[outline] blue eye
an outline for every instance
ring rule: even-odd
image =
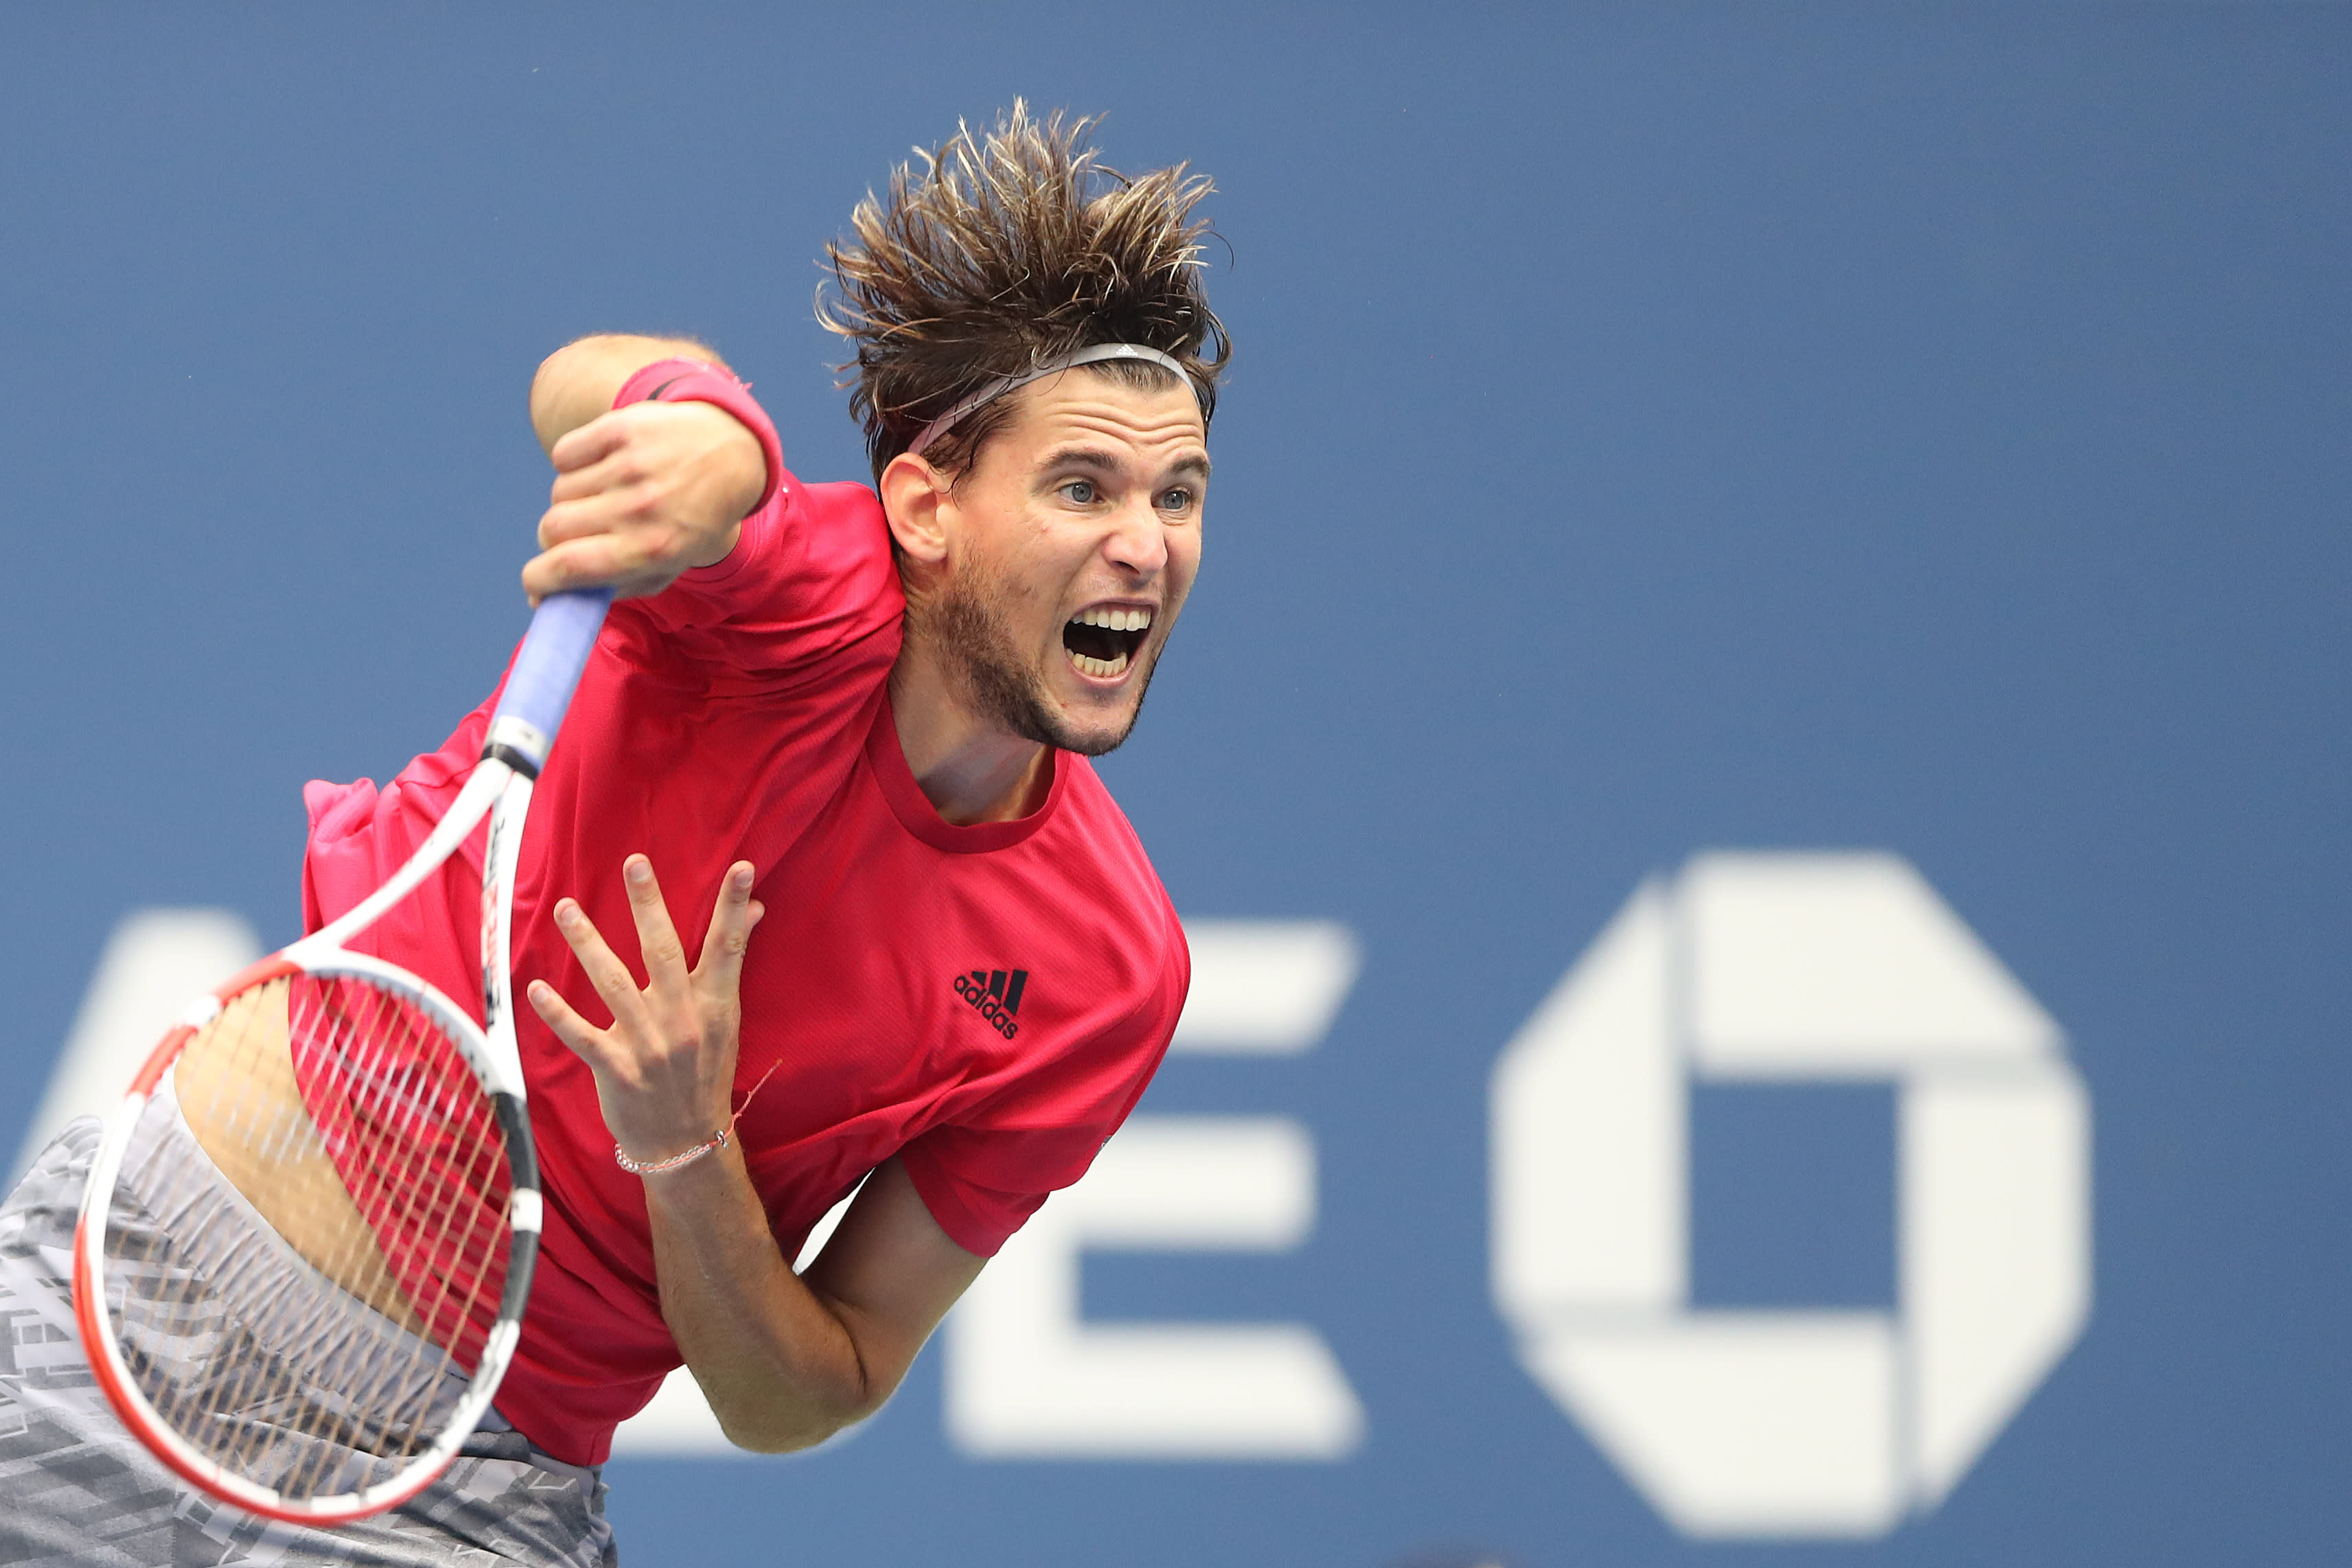
[[[1096,487],[1091,480],[1079,479],[1067,482],[1060,488],[1061,493],[1075,504],[1085,505],[1092,504],[1097,498]]]
[[[1175,488],[1163,492],[1160,503],[1163,510],[1182,510],[1189,509],[1192,501],[1192,493],[1183,488]]]

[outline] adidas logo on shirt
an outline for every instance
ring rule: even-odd
[[[1018,1035],[1016,1018],[1028,977],[1027,970],[973,970],[954,979],[955,993],[978,1012],[985,1020],[1009,1041]]]

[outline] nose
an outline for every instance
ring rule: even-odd
[[[1118,510],[1104,545],[1106,557],[1114,567],[1139,579],[1148,580],[1156,577],[1165,566],[1169,553],[1163,523],[1149,496],[1139,496]]]

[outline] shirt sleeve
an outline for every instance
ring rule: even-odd
[[[722,562],[686,573],[659,595],[622,601],[613,608],[606,636],[616,653],[642,669],[690,665],[722,695],[731,681],[765,689],[789,688],[815,671],[841,679],[840,656],[866,643],[884,664],[895,657],[903,598],[880,505],[871,489],[854,484],[804,485],[787,471],[769,502],[746,520],[735,548]]]
[[[903,605],[886,521],[875,492],[856,484],[804,485],[786,469],[772,423],[745,384],[714,364],[673,358],[642,367],[615,395],[615,408],[647,400],[707,402],[722,408],[753,433],[768,467],[767,489],[726,559],[686,573],[658,595],[620,602],[608,619],[607,641],[628,662],[646,671],[693,666],[691,679],[717,677],[716,695],[732,683],[771,689],[867,641],[889,644],[882,657],[895,657],[897,626]]]
[[[899,1157],[933,1216],[955,1244],[978,1256],[992,1258],[1051,1194],[1082,1178],[1105,1142],[1122,1125],[1151,1079],[1172,1035],[1189,982],[1189,958],[1179,937],[1152,992],[1116,1030],[1025,1075],[975,1112],[954,1124],[933,1128],[904,1147]]]

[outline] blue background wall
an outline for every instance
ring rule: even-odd
[[[546,484],[521,409],[530,368],[567,336],[614,327],[700,333],[758,383],[803,475],[863,472],[808,307],[817,248],[893,161],[1012,99],[1110,112],[1102,144],[1125,167],[1190,159],[1221,183],[1214,297],[1241,348],[1217,428],[1208,568],[1142,728],[1108,773],[1187,914],[1329,916],[1359,931],[1368,967],[1323,1048],[1297,1061],[1172,1065],[1155,1106],[1296,1115],[1319,1142],[1323,1215],[1312,1245],[1280,1259],[1130,1261],[1089,1273],[1089,1312],[1311,1321],[1347,1367],[1370,1421],[1362,1450],[1334,1466],[971,1464],[944,1443],[932,1363],[857,1441],[802,1461],[624,1462],[610,1476],[627,1561],[1376,1565],[1444,1549],[1528,1564],[2326,1562],[2348,1553],[2347,1289],[2347,467],[2352,416],[2352,11],[2326,5],[1194,7],[9,7],[0,53],[0,669],[4,1064],[30,1103],[111,922],[133,905],[228,903],[276,942],[296,932],[300,781],[390,773],[479,698],[524,619],[514,581]],[[2088,1332],[1942,1509],[1871,1546],[1684,1543],[1517,1369],[1486,1290],[1486,1083],[1494,1054],[1642,876],[1711,847],[1886,847],[1912,858],[2067,1030],[2096,1116],[2096,1303]],[[1781,1111],[1728,1092],[1698,1103],[1697,1283],[1703,1300],[1886,1302],[1889,1208],[1850,1193],[1888,1167],[1884,1100],[1830,1094]],[[1843,1191],[1816,1256],[1766,1245],[1774,1211]]]

